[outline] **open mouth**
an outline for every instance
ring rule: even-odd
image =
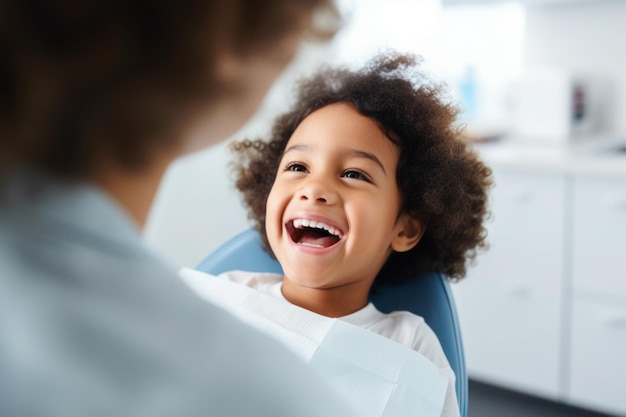
[[[286,224],[286,228],[293,242],[306,246],[321,248],[327,248],[339,242],[343,238],[343,233],[338,229],[325,223],[312,220],[298,218],[291,220]]]

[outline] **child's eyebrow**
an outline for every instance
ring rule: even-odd
[[[288,147],[284,150],[282,155],[284,156],[286,154],[291,151],[301,151],[310,150],[311,148],[311,146],[309,145],[301,144],[297,144]]]
[[[347,153],[352,157],[363,158],[371,161],[378,165],[386,176],[387,173],[382,163],[377,156],[372,153],[364,151],[354,149],[350,149]],[[287,147],[283,152],[283,156],[292,151],[304,151],[311,150],[312,146],[304,144],[298,144]]]
[[[374,154],[367,152],[353,149],[353,150],[348,151],[350,155],[355,157],[362,158],[370,160],[378,165],[382,170],[385,175],[387,174],[385,169],[381,161]]]

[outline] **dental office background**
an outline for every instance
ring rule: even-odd
[[[254,119],[231,139],[264,137],[274,117],[290,107],[293,82],[323,63],[357,65],[385,46],[422,55],[424,71],[436,80],[448,84],[449,99],[464,109],[457,122],[493,169],[496,185],[492,192],[492,216],[488,223],[490,250],[479,256],[463,282],[453,285],[460,316],[470,378],[547,399],[617,415],[626,415],[626,265],[623,261],[626,244],[626,0],[526,0],[519,2],[492,0],[346,0],[338,3],[347,17],[345,27],[329,45],[304,45],[300,54],[269,93]],[[144,233],[146,242],[171,260],[174,267],[193,266],[227,239],[250,226],[229,172],[229,141],[176,162],[166,174]]]

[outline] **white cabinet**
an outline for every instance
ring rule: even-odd
[[[573,299],[570,368],[570,384],[569,401],[580,406],[618,415],[626,415],[626,300],[613,300],[609,297],[602,297],[576,293]]]
[[[561,301],[563,269],[565,177],[561,175],[530,175],[523,173],[495,172],[494,176],[496,185],[491,194],[492,219],[488,223],[489,250],[478,258],[475,266],[471,268],[465,281],[453,286],[462,328],[469,375],[473,378],[514,388],[554,399],[558,398],[560,383],[560,333],[562,305]]]
[[[605,178],[577,178],[574,189],[573,212],[572,293],[573,297],[572,308],[569,400],[577,404],[619,414],[626,414],[626,325],[626,180]]]
[[[576,290],[591,293],[612,295],[621,297],[626,300],[626,180],[618,178],[592,177],[578,177],[575,182],[573,207],[574,211],[573,244],[573,285]]]
[[[626,416],[626,274],[626,176],[601,176],[578,173],[554,172],[539,174],[530,171],[501,169],[494,172],[496,186],[492,192],[492,220],[487,224],[491,249],[478,257],[476,265],[471,268],[465,281],[453,286],[463,333],[468,371],[472,378],[591,409]]]

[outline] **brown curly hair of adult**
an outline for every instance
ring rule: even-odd
[[[416,56],[394,52],[380,53],[359,70],[326,67],[311,77],[299,83],[295,103],[291,110],[276,119],[269,140],[243,140],[232,144],[231,149],[237,154],[233,164],[237,187],[241,192],[250,217],[263,238],[266,250],[271,253],[265,230],[265,212],[267,198],[275,178],[283,151],[296,127],[312,112],[330,104],[340,102],[350,104],[361,114],[374,120],[391,141],[398,146],[400,153],[396,175],[398,186],[403,198],[402,211],[425,224],[426,230],[420,242],[409,252],[393,252],[378,275],[376,284],[386,281],[401,281],[426,271],[439,271],[455,282],[465,276],[468,262],[474,259],[478,250],[486,248],[486,230],[483,223],[488,213],[488,191],[492,183],[491,170],[485,166],[463,138],[461,130],[454,123],[458,112],[455,106],[451,104],[443,85],[431,82],[419,69],[420,61]]]
[[[104,154],[111,155],[125,168],[141,168],[157,147],[177,145],[181,132],[197,110],[239,91],[238,82],[222,82],[217,75],[217,66],[226,50],[240,57],[262,56],[267,61],[283,50],[276,47],[281,39],[300,33],[312,39],[328,40],[340,25],[340,15],[331,0],[203,0],[147,1],[93,0],[85,2],[70,0],[7,0],[0,3],[0,180],[19,165],[33,166],[55,175],[70,178],[84,178]],[[329,23],[322,26],[312,16],[323,15]]]

